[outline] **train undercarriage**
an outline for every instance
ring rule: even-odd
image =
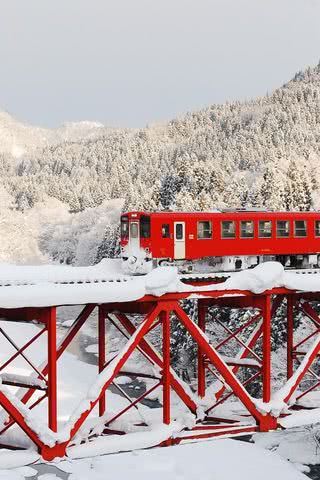
[[[219,272],[228,272],[245,270],[256,266],[261,263],[269,261],[276,261],[282,264],[287,269],[303,269],[320,268],[320,254],[301,254],[297,255],[275,255],[253,256],[236,256],[214,257],[208,257],[198,260],[191,261],[183,260],[175,260],[171,261],[168,259],[157,260],[157,265],[176,265],[181,273],[194,272],[210,272],[214,273]]]
[[[211,273],[234,272],[253,268],[259,264],[269,261],[278,261],[287,269],[311,269],[320,268],[320,253],[313,254],[298,254],[294,255],[290,254],[276,255],[250,256],[240,256],[206,257],[194,260],[177,260],[168,258],[154,259],[149,257],[141,258],[135,256],[123,257],[125,269],[132,274],[144,274],[159,266],[174,266],[178,268],[179,273]]]

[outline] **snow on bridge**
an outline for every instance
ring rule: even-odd
[[[243,290],[258,294],[270,289],[282,287],[292,290],[313,292],[320,291],[320,275],[311,275],[305,276],[285,271],[281,264],[274,262],[268,262],[249,270],[234,273],[224,282],[201,286],[189,285],[183,282],[175,267],[160,267],[143,276],[130,276],[122,273],[120,260],[104,260],[97,265],[86,267],[54,266],[55,265],[25,266],[2,265],[0,269],[0,308],[42,307],[64,305],[81,305],[91,303],[106,303],[135,301],[147,295],[160,296],[167,293],[188,293],[194,297],[201,296],[202,291],[214,291]]]
[[[144,276],[131,277],[121,274],[119,261],[106,260],[93,267],[62,267],[50,266],[28,267],[2,266],[0,274],[0,313],[9,318],[13,310],[18,321],[23,309],[30,313],[30,318],[43,326],[27,338],[19,336],[21,327],[12,328],[13,322],[3,322],[0,332],[12,347],[7,356],[2,354],[0,369],[0,443],[17,444],[17,431],[24,431],[24,444],[31,440],[45,460],[66,455],[79,458],[90,454],[134,449],[163,444],[173,444],[217,436],[241,435],[256,431],[262,431],[318,420],[319,408],[303,417],[304,412],[295,413],[293,405],[303,406],[303,402],[320,384],[317,374],[310,368],[320,352],[320,319],[310,302],[320,300],[320,275],[299,275],[285,271],[280,264],[273,262],[262,264],[251,270],[236,273],[222,283],[201,286],[185,284],[174,267],[161,267]],[[98,309],[98,373],[69,414],[59,418],[57,362],[95,309]],[[171,364],[171,319],[173,315],[197,345],[197,392],[193,391],[174,371]],[[278,391],[273,391],[271,369],[271,318],[284,302],[287,310],[287,348],[286,381]],[[128,366],[124,374],[146,380],[146,391],[135,400],[122,391],[127,403],[115,402],[111,408],[105,396],[111,385],[119,389],[115,382],[135,352],[141,353],[145,363],[145,372]],[[61,305],[84,305],[83,309],[64,338],[56,342],[56,307]],[[212,318],[212,308],[250,309],[250,315],[245,319],[239,314],[239,324],[233,331],[218,318]],[[107,357],[106,324],[114,325],[128,341],[117,354]],[[158,389],[162,408],[153,410],[152,415],[144,413],[138,422],[132,412],[141,409],[140,402]],[[294,313],[300,311],[313,326],[297,341],[294,336]],[[43,333],[46,338],[47,359],[40,360],[29,353]],[[180,301],[187,298],[195,299],[198,307],[197,322],[185,312]],[[212,344],[206,333],[207,319],[211,330],[216,325],[225,332],[225,337]],[[262,399],[252,398],[246,387],[259,377],[262,385]],[[20,357],[32,368],[25,378],[12,368],[13,363]],[[236,415],[226,406],[233,395],[242,407]],[[151,342],[149,335],[155,329],[161,346],[159,353]],[[47,423],[38,407],[45,398],[47,402]],[[233,342],[238,345],[238,352],[231,357],[227,347]],[[130,318],[130,314],[135,314],[135,322]],[[301,386],[308,376],[308,382]]]

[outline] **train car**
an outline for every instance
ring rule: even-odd
[[[234,271],[253,267],[262,262],[273,260],[279,261],[287,268],[305,268],[320,267],[320,212],[280,212],[249,210],[236,210],[216,212],[194,212],[190,213],[166,211],[162,212],[128,212],[121,216],[121,255],[124,261],[134,269],[136,263],[136,270],[143,267],[146,272],[159,265],[177,265],[180,271],[189,271],[206,268],[211,271]]]

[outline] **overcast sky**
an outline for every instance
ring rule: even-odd
[[[181,113],[226,100],[251,98],[271,91],[291,78],[295,72],[318,63],[320,58],[320,0],[0,0],[0,109],[6,110],[22,120],[42,126],[57,126],[65,121],[96,120],[110,126],[143,126],[147,123],[173,118]]]

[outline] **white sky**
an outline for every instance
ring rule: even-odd
[[[143,126],[147,123],[170,119],[181,113],[226,100],[251,98],[271,91],[291,78],[297,71],[318,63],[320,58],[320,0],[0,0],[0,108],[8,111],[20,119],[43,126],[57,126],[65,121],[80,120],[97,120],[109,126]]]

